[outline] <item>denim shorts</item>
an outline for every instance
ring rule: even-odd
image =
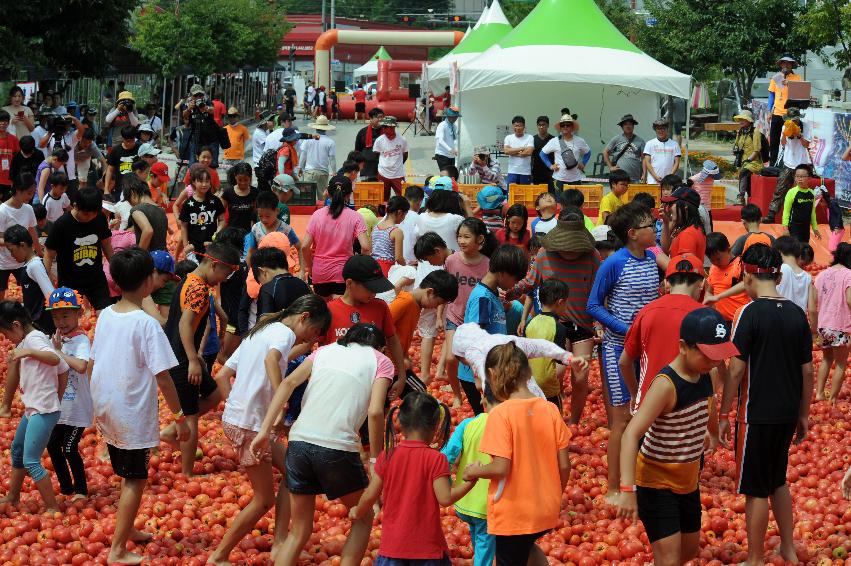
[[[365,489],[369,481],[358,452],[352,452],[328,448],[301,441],[289,441],[286,459],[286,477],[288,490],[294,495],[313,495],[324,494],[331,500]]]
[[[458,327],[459,325],[455,323],[448,319],[446,319],[445,326],[445,331],[455,331]]]

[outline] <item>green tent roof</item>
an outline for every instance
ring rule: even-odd
[[[540,0],[537,5],[518,26],[499,40],[498,44],[503,48],[533,45],[562,45],[605,48],[642,53],[639,49],[626,38],[607,18],[599,8],[594,0]]]
[[[475,53],[481,53],[497,43],[501,39],[512,30],[511,26],[500,7],[498,0],[494,0],[493,4],[485,10],[477,25],[469,33],[449,54]]]
[[[392,60],[392,58],[386,50],[384,46],[381,46],[376,52],[369,60]]]

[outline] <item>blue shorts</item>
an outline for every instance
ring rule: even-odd
[[[631,399],[630,394],[625,384],[619,365],[619,359],[624,348],[622,344],[618,344],[609,342],[603,342],[601,346],[602,356],[601,363],[603,368],[603,382],[608,392],[609,402],[611,406],[616,407],[625,405],[629,403]]]
[[[448,319],[446,319],[445,324],[445,331],[455,331],[458,327],[459,325],[453,322]]]
[[[517,184],[527,185],[532,184],[532,178],[531,174],[527,175],[520,174],[508,173],[506,179],[506,185],[510,187],[510,185]]]
[[[411,559],[389,558],[379,554],[376,559],[375,566],[451,566],[451,562],[447,556],[437,559]]]

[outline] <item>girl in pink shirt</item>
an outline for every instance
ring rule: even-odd
[[[61,401],[67,382],[69,366],[60,358],[47,336],[34,328],[29,314],[23,305],[15,301],[1,301],[0,306],[0,332],[9,340],[17,345],[11,353],[4,396],[0,410],[0,417],[11,417],[11,407],[16,388],[20,387],[21,399],[24,409],[11,446],[12,468],[9,491],[0,503],[18,504],[25,475],[29,474],[36,485],[48,511],[59,511],[51,481],[41,461],[53,429],[61,415]]]
[[[835,363],[830,395],[830,402],[835,403],[843,382],[851,340],[851,244],[841,242],[835,251],[833,265],[819,274],[815,280],[818,308],[818,334],[823,352],[823,361],[819,368],[817,380],[816,399],[821,401],[825,398],[824,389],[831,366]]]
[[[445,340],[443,348],[444,366],[454,394],[453,407],[459,407],[461,403],[461,387],[458,378],[458,361],[452,353],[452,341],[455,329],[463,323],[467,301],[472,290],[487,273],[489,266],[489,256],[496,246],[496,238],[486,227],[483,221],[477,218],[469,217],[460,224],[456,233],[459,250],[448,257],[445,263],[445,270],[459,280],[458,296],[455,301],[449,304],[446,310]]]
[[[353,189],[349,179],[341,176],[334,176],[328,188],[331,198],[331,204],[313,213],[307,227],[307,234],[302,241],[302,249],[306,267],[310,273],[315,293],[326,298],[336,295],[342,295],[345,291],[345,284],[342,275],[343,266],[353,254],[353,241],[357,240],[361,247],[361,254],[371,255],[371,245],[362,216],[346,206]]]

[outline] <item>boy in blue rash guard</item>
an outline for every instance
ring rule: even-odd
[[[607,412],[609,419],[610,436],[608,444],[608,491],[604,498],[612,505],[617,502],[620,473],[619,465],[621,437],[629,421],[631,399],[618,364],[623,348],[625,336],[637,312],[659,295],[659,276],[654,254],[646,249],[655,245],[655,222],[649,209],[635,202],[625,205],[610,215],[608,222],[613,232],[626,245],[606,259],[597,272],[587,305],[587,312],[604,326],[601,363]]]

